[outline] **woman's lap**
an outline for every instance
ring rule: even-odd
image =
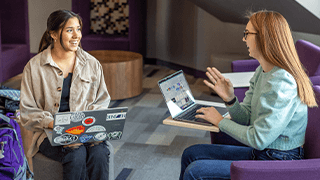
[[[233,161],[240,160],[251,160],[253,156],[252,157],[252,152],[253,148],[247,147],[226,145],[206,144],[202,144],[198,145],[194,145],[186,149],[185,150],[182,156],[180,180],[184,179],[188,180],[189,179],[230,179],[230,166]]]
[[[110,152],[105,142],[93,144],[92,143],[79,146],[62,148],[62,146],[52,146],[46,137],[42,144],[40,145],[39,150],[42,154],[49,158],[62,163],[63,169],[64,179],[85,179],[89,174],[90,179],[108,179],[109,163],[109,158]]]
[[[250,147],[238,146],[227,145],[209,144],[200,144],[188,147],[183,153],[181,161],[181,167],[180,180],[199,179],[230,179],[230,166],[233,161],[246,160],[296,160],[303,159],[304,153],[303,148],[299,147],[288,151],[284,151],[273,149],[256,150]]]

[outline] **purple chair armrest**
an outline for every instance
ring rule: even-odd
[[[246,72],[255,71],[258,66],[260,65],[258,61],[259,60],[253,59],[249,60],[237,60],[232,62],[231,64],[232,72]]]
[[[320,85],[320,76],[312,76],[308,78],[310,78],[310,79],[314,86],[315,85]]]
[[[234,161],[231,166],[231,179],[234,180],[271,180],[269,179],[276,180],[299,180],[303,179],[314,180],[320,180],[320,159],[304,159],[306,160],[280,161]]]

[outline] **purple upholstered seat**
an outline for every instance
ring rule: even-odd
[[[0,3],[0,83],[5,81],[12,77],[22,73],[24,67],[30,59],[30,47],[29,34],[28,11],[28,0],[1,0]]]
[[[129,33],[127,37],[122,37],[118,35],[104,35],[90,34],[90,28],[91,24],[90,19],[90,0],[72,0],[72,11],[80,15],[83,21],[82,38],[81,42],[83,49],[87,51],[96,50],[120,50],[136,52],[141,54],[145,56],[146,47],[145,46],[146,38],[145,40],[146,23],[145,25],[146,15],[146,0],[128,0],[129,6]]]
[[[264,180],[298,180],[302,179],[313,180],[320,180],[320,119],[320,108],[308,108],[308,123],[307,127],[304,147],[305,153],[305,160],[282,161],[234,161],[231,166],[231,179],[234,180],[257,180],[255,179]],[[317,98],[318,102],[320,102],[320,86],[315,85],[314,88]]]

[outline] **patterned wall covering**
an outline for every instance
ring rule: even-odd
[[[91,0],[90,7],[91,13],[91,26],[90,33],[97,34],[105,34],[128,35],[129,27],[129,7],[128,0]]]

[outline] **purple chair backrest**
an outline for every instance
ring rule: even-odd
[[[295,45],[297,50],[297,52],[301,62],[307,71],[308,76],[320,76],[320,47],[309,42],[304,40],[298,40]]]
[[[309,108],[308,111],[308,123],[306,133],[304,148],[305,150],[305,156],[307,159],[320,158],[320,107],[316,108]],[[320,86],[314,86],[313,85],[316,96],[317,102],[320,103]]]

